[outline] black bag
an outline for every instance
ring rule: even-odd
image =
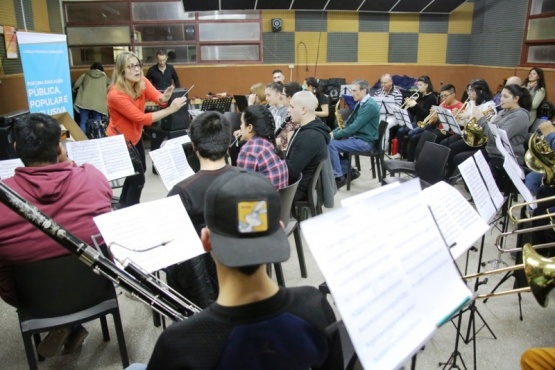
[[[92,119],[88,119],[86,122],[86,135],[89,139],[102,138],[107,136],[106,133],[106,124],[102,121]]]

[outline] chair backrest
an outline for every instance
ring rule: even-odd
[[[321,175],[322,169],[327,159],[320,161],[317,167],[310,182],[308,190],[308,201],[311,206],[316,208],[321,207],[323,203],[323,199],[319,199],[318,194],[318,187],[321,186]]]
[[[431,142],[425,142],[420,156],[415,162],[415,175],[428,184],[432,185],[440,181],[444,180],[447,160],[450,152],[450,148]]]
[[[383,165],[384,161],[385,146],[386,144],[385,139],[385,135],[387,128],[389,124],[387,121],[383,120],[379,122],[378,131],[378,146],[377,146],[380,162],[382,166],[382,173],[386,174],[385,173],[385,169]]]
[[[430,131],[423,131],[421,135],[415,149],[415,160],[417,159],[423,147],[425,142],[435,142],[437,135]]]
[[[302,173],[300,173],[298,180],[294,183],[286,187],[279,190],[280,195],[281,199],[281,210],[280,219],[284,224],[286,228],[291,218],[291,210],[296,192],[299,184],[302,179]]]
[[[224,116],[229,122],[231,127],[231,135],[233,135],[233,132],[240,129],[241,121],[241,117],[242,113],[238,112],[226,112],[225,111]]]
[[[102,302],[107,299],[116,298],[115,290],[112,282],[106,278],[97,274],[88,266],[81,261],[74,255],[70,254],[65,256],[12,266],[12,270],[18,303],[18,311],[22,314],[40,318],[61,316],[80,311]]]

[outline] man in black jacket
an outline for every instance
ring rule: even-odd
[[[315,111],[318,105],[318,101],[314,94],[307,91],[302,91],[297,93],[292,97],[288,111],[292,121],[301,125],[294,133],[290,141],[286,154],[286,161],[289,171],[290,184],[296,181],[302,172],[303,177],[298,187],[295,197],[295,201],[306,200],[308,195],[308,188],[318,164],[322,161],[328,159],[328,150],[327,146],[330,141],[330,129],[316,116]]]

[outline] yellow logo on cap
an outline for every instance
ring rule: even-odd
[[[239,223],[238,228],[241,233],[264,232],[268,230],[267,207],[267,201],[243,201],[238,203],[238,221]]]

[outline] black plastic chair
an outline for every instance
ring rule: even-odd
[[[415,162],[411,162],[400,160],[388,159],[384,159],[383,162],[384,173],[383,174],[385,178],[388,171],[391,177],[396,175],[394,174],[399,174],[399,175],[403,173],[411,175],[415,174]],[[417,160],[421,152],[425,142],[435,142],[437,135],[429,131],[424,131],[420,137],[415,150],[415,161]]]
[[[423,189],[445,179],[446,167],[448,157],[450,152],[450,148],[431,142],[425,142],[419,157],[415,163],[415,177],[419,178]],[[383,185],[399,181],[404,181],[409,179],[397,177],[388,177],[383,179],[382,183]]]
[[[301,235],[300,234],[300,230],[298,222],[296,218],[292,216],[293,203],[295,194],[302,177],[302,172],[298,180],[294,183],[285,188],[279,190],[281,198],[281,211],[280,220],[284,223],[286,236],[293,234],[297,251],[301,275],[303,278],[307,278],[307,272]],[[276,271],[276,276],[279,285],[285,286],[281,264],[273,264]],[[280,284],[280,272],[281,274],[282,284]]]
[[[109,341],[110,337],[106,319],[107,314],[112,314],[123,368],[129,365],[128,357],[116,293],[113,283],[108,279],[98,275],[74,255],[68,255],[60,257],[13,266],[12,270],[18,303],[18,316],[29,367],[32,370],[37,369],[37,363],[31,338],[35,339],[35,348],[41,342],[40,333],[64,327],[73,326],[99,318],[101,325],[104,341]]]
[[[319,163],[316,169],[309,185],[308,194],[308,200],[304,201],[295,201],[293,204],[294,213],[295,217],[299,222],[305,219],[303,213],[303,209],[308,209],[311,216],[322,214],[323,199],[319,199],[318,194],[319,192],[318,187],[321,187],[321,175],[322,169],[327,159]]]
[[[384,136],[388,125],[388,121],[380,121],[378,128],[378,135],[377,146],[368,152],[358,152],[354,151],[345,153],[347,156],[349,167],[347,171],[346,178],[346,188],[349,192],[350,188],[351,178],[351,169],[350,169],[352,157],[355,156],[355,164],[358,170],[361,171],[360,160],[360,156],[370,157],[371,165],[371,169],[373,178],[376,178],[376,169],[378,176],[378,181],[381,182],[382,180],[382,167],[381,158],[383,157],[384,147]]]

